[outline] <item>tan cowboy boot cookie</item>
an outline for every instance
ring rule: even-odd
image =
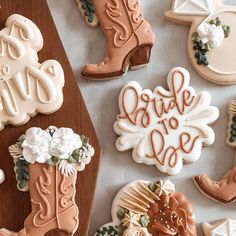
[[[83,76],[89,79],[98,80],[107,80],[119,76],[124,75],[130,67],[133,69],[138,69],[149,63],[152,48],[155,36],[150,25],[143,17],[141,9],[137,0],[133,1],[125,0],[114,1],[110,0],[93,0],[94,7],[99,21],[107,40],[107,53],[105,59],[99,64],[90,64],[85,66],[82,72]]]
[[[31,128],[27,130],[25,134],[20,137],[17,143],[9,148],[10,153],[14,160],[16,177],[18,182],[18,189],[22,191],[29,191],[31,199],[32,211],[25,221],[25,228],[18,232],[17,234],[5,229],[0,229],[0,236],[70,236],[74,235],[79,225],[79,211],[75,201],[77,172],[84,170],[86,165],[91,161],[91,158],[94,154],[94,149],[89,143],[87,138],[74,133],[72,129],[66,128],[61,128],[49,127],[46,131],[39,128]]]

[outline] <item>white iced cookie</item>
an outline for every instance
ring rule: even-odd
[[[37,53],[43,48],[43,40],[41,32],[33,22],[23,16],[15,14],[9,17],[6,22],[6,27],[0,31],[0,50],[1,48],[0,62],[0,131],[6,124],[19,125],[24,124],[32,117],[39,113],[47,114],[55,112],[61,107],[63,100],[63,96],[62,89],[64,85],[64,74],[61,66],[56,60],[49,60],[42,63],[38,63],[38,57]]]
[[[5,180],[5,174],[3,170],[1,168],[0,171],[0,184],[2,184]]]
[[[236,82],[236,68],[235,64],[236,56],[236,50],[234,46],[236,39],[236,6],[230,5],[225,5],[222,0],[173,0],[171,9],[164,14],[168,20],[178,24],[188,25],[191,27],[188,35],[187,46],[188,55],[191,63],[200,75],[214,83],[226,85],[235,84]]]
[[[205,223],[202,225],[205,236],[236,236],[236,220],[230,219],[225,219],[212,224],[206,223]]]
[[[201,154],[202,145],[210,145],[214,142],[215,136],[214,131],[208,125],[216,121],[219,115],[218,109],[210,105],[211,99],[209,92],[196,93],[194,89],[189,85],[190,81],[190,76],[188,71],[183,68],[175,68],[168,74],[167,82],[169,90],[166,90],[162,87],[156,87],[153,92],[147,89],[143,90],[137,82],[130,82],[122,89],[119,98],[119,106],[120,112],[114,125],[114,130],[120,137],[117,139],[116,146],[119,151],[125,151],[133,148],[132,156],[137,163],[144,163],[148,165],[155,165],[161,172],[176,175],[181,171],[184,161],[188,163],[197,161]]]

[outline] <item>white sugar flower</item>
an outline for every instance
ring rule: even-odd
[[[22,143],[23,153],[24,159],[28,162],[32,164],[36,162],[40,163],[44,163],[51,158],[50,151],[50,146],[52,138],[51,137],[46,131],[39,128],[31,128],[26,131],[26,136],[24,142]]]
[[[212,48],[216,48],[220,46],[223,41],[225,37],[225,34],[223,29],[221,25],[219,26],[214,25],[216,24],[204,23],[199,26],[197,31],[201,40],[203,44],[209,43],[210,47]]]
[[[123,236],[151,236],[151,235],[146,228],[144,228],[140,226],[136,226],[136,227],[126,229],[123,234]]]
[[[74,150],[79,149],[82,145],[82,143],[81,139],[79,135],[74,133],[72,129],[68,128],[59,128],[61,129],[57,129],[53,135],[51,145],[51,154],[61,159],[68,159],[73,152]]]
[[[80,158],[79,163],[76,164],[76,170],[80,172],[84,170],[86,166],[87,165],[91,162],[91,158],[93,157],[95,153],[94,149],[91,145],[87,144],[87,148],[83,147],[82,147],[80,151],[81,155],[80,153]]]

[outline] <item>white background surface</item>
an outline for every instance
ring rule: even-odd
[[[82,79],[80,75],[81,70],[84,65],[89,62],[100,62],[103,58],[105,47],[105,39],[99,27],[94,29],[87,26],[82,17],[73,0],[48,0],[50,8],[52,13],[69,59],[77,79],[103,149],[103,155],[101,159],[101,165],[93,209],[89,236],[90,236],[101,226],[106,223],[111,221],[110,210],[113,198],[118,191],[126,184],[134,180],[141,179],[154,180],[160,178],[168,178],[176,184],[176,189],[185,193],[188,198],[192,200],[195,210],[196,219],[199,224],[205,221],[213,221],[219,218],[236,218],[236,203],[226,206],[210,200],[201,194],[196,188],[192,181],[192,176],[205,173],[217,180],[221,179],[226,172],[233,167],[233,150],[225,146],[226,126],[228,120],[227,111],[227,103],[232,99],[236,97],[236,86],[220,86],[212,84],[199,76],[194,70],[188,60],[186,50],[186,41],[189,28],[187,27],[167,22],[164,18],[164,12],[170,9],[172,0],[139,0],[143,8],[145,17],[152,25],[157,37],[156,45],[153,49],[151,61],[150,65],[142,70],[133,72],[129,72],[127,76],[113,81],[103,82],[90,82]],[[143,88],[148,88],[153,89],[158,85],[166,86],[166,76],[169,70],[176,66],[182,66],[189,70],[191,74],[191,84],[197,91],[208,90],[212,96],[212,104],[216,106],[220,109],[220,119],[213,125],[216,135],[216,142],[210,147],[203,149],[201,158],[198,162],[184,166],[183,170],[178,176],[170,177],[164,175],[157,171],[156,167],[147,166],[143,164],[136,164],[131,157],[131,152],[121,153],[116,150],[114,145],[117,137],[113,131],[113,124],[118,113],[118,96],[121,89],[124,85],[130,81],[135,80],[139,82]],[[228,0],[224,3],[236,4],[236,0]],[[198,228],[199,236],[203,235],[200,225]],[[236,19],[232,19],[235,24]]]

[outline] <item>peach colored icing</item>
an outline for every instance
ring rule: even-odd
[[[0,63],[0,131],[7,124],[19,125],[27,122],[30,118],[39,112],[45,114],[52,113],[59,109],[63,101],[62,89],[64,85],[64,74],[61,66],[56,60],[49,60],[39,64],[37,53],[43,47],[43,39],[40,31],[34,23],[28,19],[20,15],[12,15],[7,19],[5,28],[0,31],[0,48],[1,48]]]
[[[30,172],[29,188],[30,192],[32,208],[32,212],[25,221],[25,228],[18,233],[14,233],[4,230],[0,230],[0,236],[41,236],[46,235],[53,229],[62,230],[68,233],[68,235],[73,235],[77,229],[79,222],[78,216],[79,212],[75,202],[75,196],[76,190],[75,186],[77,177],[77,173],[67,177],[61,174],[57,166],[50,166],[46,164],[42,164],[34,163],[36,164],[31,164],[29,168]]]
[[[161,196],[160,199],[153,204],[151,204],[148,214],[150,218],[150,222],[148,226],[148,230],[152,236],[174,236],[178,235],[185,236],[197,236],[195,221],[193,217],[193,212],[192,205],[186,198],[182,193],[176,192],[166,196]]]
[[[218,182],[211,179],[206,175],[202,175],[195,177],[195,180],[198,185],[202,191],[212,198],[223,203],[228,203],[233,202],[236,198],[236,167],[228,172],[222,180]]]
[[[118,75],[126,72],[125,69],[129,65],[130,57],[126,57],[130,54],[131,57],[133,57],[131,51],[140,46],[144,45],[148,45],[152,46],[154,42],[154,35],[151,28],[150,24],[144,20],[140,6],[137,0],[132,1],[128,0],[94,0],[93,3],[95,7],[97,16],[99,20],[102,29],[107,39],[107,54],[103,62],[99,64],[90,64],[85,67],[83,73],[85,76],[88,75],[100,78],[104,76],[109,77]],[[147,59],[140,63],[141,64],[148,63],[149,58],[147,55]],[[145,56],[146,51],[141,49],[141,55]],[[136,65],[135,61],[139,58],[131,58],[131,63],[132,65],[132,60]]]
[[[236,50],[234,44],[235,46],[236,38],[236,24],[232,23],[234,18],[236,21],[236,12],[220,12],[211,17],[210,19],[214,18],[219,17],[221,21],[224,25],[226,25],[230,26],[231,32],[230,30],[230,35],[228,38],[224,39],[223,43],[217,48],[215,48],[209,52],[208,57],[209,65],[208,67],[212,70],[218,73],[223,74],[232,74],[236,73],[236,68],[235,64],[236,58]],[[209,20],[208,18],[207,21]]]

